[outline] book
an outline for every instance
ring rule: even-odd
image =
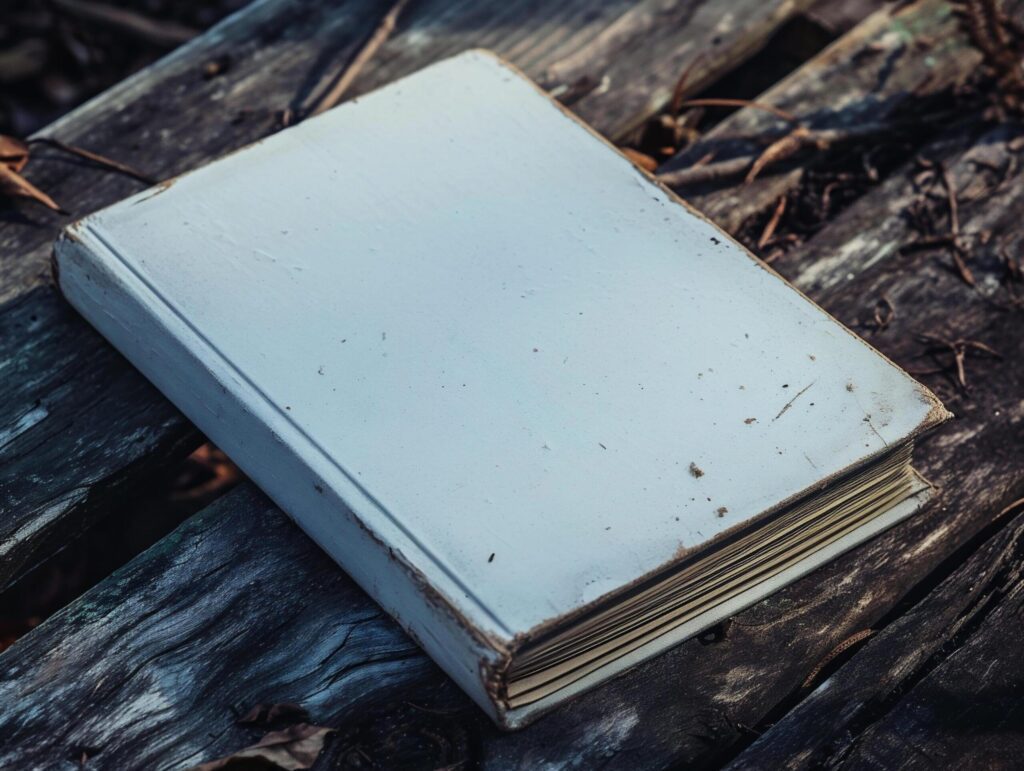
[[[629,160],[511,67],[487,52],[473,50],[438,64],[72,224],[55,244],[55,275],[65,297],[361,585],[500,726],[511,729],[717,623],[913,513],[928,498],[929,486],[910,467],[914,440],[950,416],[935,397]]]

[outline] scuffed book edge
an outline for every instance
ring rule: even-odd
[[[387,519],[280,410],[126,265],[87,219],[69,226],[54,245],[54,276],[64,297],[211,439],[250,476],[260,480],[260,488],[285,512],[302,511],[304,520],[296,523],[367,591],[500,726],[511,728],[501,711],[500,683],[511,658],[511,635],[474,599],[442,574],[426,576],[418,565],[436,565],[436,559],[426,554]]]
[[[299,525],[381,604],[459,685],[504,729],[520,728],[571,696],[604,681],[736,613],[912,514],[930,497],[925,489],[804,561],[770,578],[771,588],[758,585],[538,702],[512,710],[504,704],[504,678],[517,649],[544,633],[607,604],[634,585],[669,570],[692,557],[690,552],[679,554],[626,585],[523,633],[509,630],[390,514],[363,490],[354,490],[351,477],[331,467],[331,459],[160,296],[142,281],[90,223],[91,216],[69,226],[56,243],[52,265],[55,279],[66,298],[251,477],[260,479],[260,487],[285,511],[322,507],[327,513],[322,522]],[[954,417],[932,393],[872,346],[853,333],[728,234],[716,227],[718,233],[901,374],[930,408],[924,420],[904,439],[909,441]],[[610,149],[641,177],[702,222],[713,223],[533,82],[519,70],[490,51],[476,49],[461,55],[488,58],[529,84],[568,120]],[[816,492],[889,451],[887,446],[734,526],[746,527]],[[195,380],[181,374],[204,370],[218,386],[206,399],[194,392]],[[170,180],[132,197],[135,202],[160,193],[174,182]],[[93,285],[88,292],[65,280],[71,271]],[[110,312],[111,297],[122,303],[125,319]],[[698,548],[702,551],[732,533],[733,527]],[[436,566],[438,574],[426,575],[417,564]],[[106,258],[101,264],[84,256],[90,251]],[[275,450],[275,463],[267,463],[268,447]],[[343,497],[364,502],[363,506],[344,502]]]

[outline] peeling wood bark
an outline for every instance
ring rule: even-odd
[[[11,373],[0,384],[0,403],[0,555],[0,587],[12,582],[103,513],[108,496],[146,482],[146,471],[178,457],[200,441],[193,428],[47,289],[50,245],[66,219],[40,209],[9,209],[0,220],[0,346],[0,367]],[[726,14],[710,0],[571,1],[555,5],[530,2],[425,0],[415,4],[354,85],[359,94],[468,47],[487,46],[503,54],[551,87],[580,87],[573,106],[599,130],[613,136],[660,107],[684,62],[714,39],[715,55],[702,60],[694,77],[710,81],[757,49],[777,25],[808,3],[804,0],[745,1]],[[379,3],[372,1],[260,0],[209,32],[46,128],[44,134],[124,161],[166,180],[278,130],[280,110],[300,105],[314,85],[348,62],[380,19]],[[139,190],[139,184],[121,175],[106,173],[40,146],[26,175],[79,217]],[[217,78],[204,78],[203,64],[229,54],[233,65]]]

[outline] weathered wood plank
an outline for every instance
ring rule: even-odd
[[[888,626],[850,660],[729,765],[735,769],[847,767],[865,765],[887,768],[946,765],[951,768],[1013,767],[1024,751],[1024,671],[1017,647],[1024,590],[1024,514],[995,524],[1002,527],[919,603]]]
[[[789,697],[827,652],[852,633],[873,625],[984,526],[994,511],[1023,492],[1018,478],[1021,372],[980,359],[970,362],[976,385],[967,400],[941,379],[935,381],[962,417],[923,447],[920,466],[942,485],[939,500],[924,513],[738,616],[721,634],[690,641],[567,706],[520,734],[498,735],[418,656],[390,664],[377,659],[379,688],[361,696],[374,704],[346,714],[322,709],[315,677],[323,657],[292,658],[294,639],[317,640],[297,628],[287,640],[232,648],[229,663],[218,649],[222,622],[198,613],[223,595],[247,612],[234,630],[274,628],[277,616],[259,607],[260,590],[223,563],[225,553],[252,551],[255,538],[233,516],[240,497],[223,502],[216,519],[197,520],[194,542],[218,541],[215,558],[187,544],[174,560],[194,551],[187,576],[199,599],[161,607],[185,579],[181,572],[171,576],[165,593],[140,598],[128,584],[148,574],[149,553],[105,585],[81,604],[108,618],[142,619],[151,624],[196,624],[186,650],[154,658],[154,649],[127,641],[108,648],[117,653],[95,667],[137,672],[138,680],[163,685],[161,703],[123,715],[119,705],[133,701],[130,690],[116,690],[89,700],[90,724],[75,732],[75,742],[97,737],[114,763],[180,742],[193,742],[196,724],[219,735],[201,751],[207,758],[237,748],[253,737],[234,726],[230,703],[292,699],[312,706],[314,718],[343,728],[338,751],[384,752],[388,732],[434,737],[457,756],[495,767],[553,765],[665,766],[674,763],[707,764],[727,756],[773,708]],[[913,333],[924,330],[974,337],[999,347],[1009,359],[1023,355],[1019,311],[1004,303],[996,241],[977,253],[974,264],[982,289],[970,289],[937,254],[900,255],[896,246],[913,238],[902,209],[913,196],[914,166],[908,165],[880,188],[864,197],[809,243],[787,256],[781,267],[842,320],[860,329],[899,363],[914,365],[921,348]],[[85,698],[67,692],[68,683],[97,682],[101,672],[68,671],[46,677],[6,724],[17,729],[9,758],[35,752],[62,753]],[[923,150],[947,165],[962,188],[978,175],[978,161],[1010,170],[1009,130],[998,129],[979,137],[968,127]],[[11,680],[30,671],[46,673],[46,651],[60,639],[65,649],[91,648],[95,625],[82,632],[71,610],[42,626],[0,659]],[[1024,207],[1019,174],[1015,173],[989,196],[962,203],[963,231],[1011,232]],[[306,587],[320,584],[310,565],[323,564],[304,554],[272,565],[261,581],[283,588],[278,605],[302,604]],[[323,605],[320,622],[339,629],[373,607],[352,594],[343,609]],[[874,333],[865,322],[882,292],[892,297],[898,313],[886,330]],[[374,646],[352,639],[345,645],[349,672],[374,659]],[[226,521],[229,533],[206,531]],[[226,666],[243,674],[225,678]],[[180,722],[186,711],[197,721]],[[190,666],[188,677],[174,673]]]
[[[919,119],[923,113],[951,107],[950,93],[973,77],[982,58],[959,26],[950,3],[943,0],[924,0],[907,6],[885,8],[870,16],[808,63],[757,98],[759,102],[786,110],[812,129],[853,129],[865,125]],[[780,196],[796,189],[802,178],[798,173],[782,176],[769,169],[753,187],[737,186],[743,174],[715,182],[681,187],[680,193],[729,232],[738,233],[748,219],[773,206]],[[663,165],[659,172],[664,173],[686,167],[711,153],[715,163],[741,156],[757,155],[771,142],[782,137],[793,127],[771,112],[745,108],[728,117],[690,147]],[[941,129],[943,122],[936,121],[918,129],[918,135]],[[761,187],[763,195],[752,194]]]
[[[934,769],[938,766],[971,769],[1020,768],[1024,746],[1024,663],[1018,648],[1024,604],[1024,584],[1021,580],[1023,551],[1018,527],[1014,558],[1003,561],[1004,581],[993,586],[992,604],[998,603],[969,641],[910,691],[885,718],[869,728],[841,762],[844,768]]]
[[[169,457],[187,454],[196,434],[178,412],[88,326],[83,323],[66,303],[58,302],[49,288],[39,287],[0,307],[0,403],[6,416],[0,424],[0,584],[32,567],[36,560],[59,550],[109,506],[114,496],[130,496]],[[94,496],[94,487],[105,480],[110,480],[98,502]]]
[[[46,290],[50,244],[64,220],[48,211],[19,206],[0,213],[0,321],[7,332],[0,367],[10,374],[0,386],[0,432],[0,468],[0,588],[10,582],[105,510],[104,498],[130,482],[145,484],[143,472],[180,455],[199,440],[194,431],[160,396]],[[710,80],[755,50],[781,21],[808,3],[803,0],[738,3],[727,13],[710,0],[572,0],[554,5],[527,0],[450,3],[445,0],[418,1],[357,83],[357,91],[371,88],[471,46],[490,46],[553,87],[566,86],[576,93],[574,106],[600,130],[613,135],[661,105],[683,61],[709,45],[715,54],[700,61],[695,77]],[[186,171],[277,130],[279,111],[302,104],[316,83],[349,60],[383,12],[378,1],[261,0],[158,63],[58,121],[43,133],[127,161],[162,179]],[[139,183],[39,149],[27,172],[30,179],[77,215],[84,214],[136,191]],[[203,63],[228,55],[232,64],[222,76],[204,79]],[[47,452],[33,458],[27,451],[46,445]]]

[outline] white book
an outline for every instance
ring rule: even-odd
[[[912,440],[949,416],[931,393],[816,306],[720,230],[658,184],[508,65],[484,51],[457,56],[73,224],[55,246],[59,285],[66,298],[380,603],[498,724],[510,729],[729,616],[912,513],[928,494],[909,467]]]

